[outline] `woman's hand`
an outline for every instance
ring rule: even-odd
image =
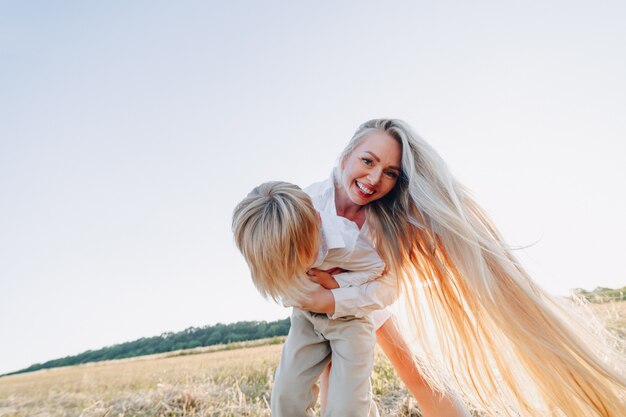
[[[325,271],[313,268],[306,272],[309,279],[314,282],[320,285],[326,289],[330,289],[339,288],[339,285],[332,275],[334,274],[341,273],[336,271],[344,271],[340,268],[335,268]]]
[[[335,302],[334,297],[329,289],[320,288],[310,293],[306,300],[304,300],[298,308],[312,312],[318,313],[322,313],[327,314],[332,316],[335,311]]]

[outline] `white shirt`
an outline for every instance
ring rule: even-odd
[[[363,234],[354,223],[335,214],[319,211],[322,221],[321,230],[322,240],[317,260],[313,267],[318,269],[325,270],[336,267],[345,268],[348,272],[338,274],[333,276],[341,288],[360,285],[380,277],[385,269],[385,265],[371,243]]]
[[[329,318],[334,319],[340,317],[351,316],[362,317],[373,311],[382,309],[393,303],[398,295],[395,277],[387,273],[376,279],[359,276],[357,272],[334,275],[341,288],[331,290],[335,300],[335,314]],[[355,254],[348,254],[349,260],[359,267],[359,261],[365,264],[373,262],[374,257],[368,251],[374,251],[376,258],[380,259],[368,238],[367,221],[359,231],[357,224],[337,215],[335,201],[335,191],[334,182],[332,177],[322,182],[315,183],[303,190],[311,196],[315,208],[321,213],[323,228],[326,217],[330,219],[327,226],[336,227],[338,232],[342,236],[347,236],[350,241],[355,240]],[[349,267],[330,263],[330,259],[324,259],[324,265],[328,265],[328,268],[337,267],[354,270]],[[362,264],[359,269],[354,268],[355,272],[363,269]],[[357,274],[357,277],[349,277],[353,274]],[[356,257],[363,256],[362,260]],[[322,265],[321,270],[326,268]]]

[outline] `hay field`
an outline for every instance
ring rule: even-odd
[[[189,354],[165,354],[45,370],[0,378],[0,417],[67,417],[71,416],[90,417],[141,417],[154,416],[171,417],[186,416],[209,417],[270,416],[268,404],[274,370],[278,362],[281,343],[226,350],[206,349]],[[378,350],[373,379],[374,394],[382,415],[387,417],[418,417],[420,412],[382,353]],[[600,304],[594,307],[610,328],[622,337],[626,336],[626,302]]]
[[[79,416],[83,417],[178,416],[226,417],[245,416],[270,416],[268,400],[274,371],[277,365],[282,344],[181,355],[158,355],[45,370],[0,378],[0,417],[37,416],[44,417]],[[410,415],[405,412],[413,403],[381,353],[377,351],[377,362],[374,375],[374,387],[383,415],[388,416]]]

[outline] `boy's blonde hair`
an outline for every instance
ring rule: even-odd
[[[232,228],[236,245],[243,255],[248,264],[254,284],[264,297],[270,297],[277,302],[302,299],[315,286],[304,276],[316,258],[320,237],[320,226],[317,213],[309,196],[296,185],[285,182],[273,181],[264,183],[254,188],[235,208],[233,214]]]

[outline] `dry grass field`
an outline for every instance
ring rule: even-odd
[[[208,349],[192,354],[178,355],[166,354],[46,370],[0,378],[0,417],[132,417],[156,416],[169,417],[188,416],[209,417],[270,416],[268,403],[273,373],[278,361],[282,344],[273,344],[226,350]],[[378,351],[373,380],[374,392],[382,417],[419,416],[419,411],[382,354]],[[594,306],[610,328],[622,337],[626,337],[626,301]]]

